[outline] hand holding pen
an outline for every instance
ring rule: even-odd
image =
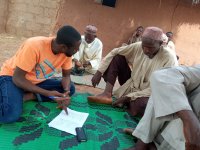
[[[51,96],[48,97],[56,101],[58,104],[57,108],[59,108],[63,109],[66,113],[67,114],[68,114],[67,107],[68,105],[69,107],[70,102],[70,98],[68,94],[70,93],[65,93],[61,95],[60,94],[62,93],[58,94],[61,96]]]

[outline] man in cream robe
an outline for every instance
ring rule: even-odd
[[[137,27],[137,28],[130,38],[129,38],[127,43],[123,43],[122,46],[124,46],[134,43],[138,42],[142,40],[142,34],[144,30],[143,26],[141,26]]]
[[[88,99],[91,102],[96,102],[110,104],[112,103],[112,93],[113,86],[117,76],[121,86],[113,94],[117,99],[114,105],[121,103],[126,104],[127,102],[128,110],[133,115],[137,115],[140,110],[144,111],[147,101],[151,93],[150,86],[149,82],[150,76],[154,71],[160,69],[164,67],[174,66],[178,64],[176,56],[169,52],[169,50],[160,45],[163,43],[161,42],[162,38],[162,30],[156,27],[149,27],[144,31],[143,36],[143,41],[135,43],[130,45],[117,48],[111,51],[103,60],[97,72],[94,76],[92,80],[94,87],[100,80],[102,73],[105,80],[107,82],[106,87],[103,93],[96,96],[89,96]],[[123,69],[127,66],[125,65],[120,68],[119,66],[115,67],[119,70],[110,72],[108,71],[113,69],[110,67],[116,65],[118,62],[120,66],[124,61],[131,65],[132,71],[127,71]],[[120,73],[122,77],[130,73],[130,76],[126,76],[126,80],[121,81]],[[145,104],[138,105],[136,104],[138,101]],[[99,77],[97,79],[95,75]],[[112,78],[111,76],[116,75]],[[139,107],[142,105],[142,108]],[[118,61],[114,60],[118,59]]]
[[[147,105],[144,116],[140,121],[133,133],[133,135],[139,139],[135,149],[139,148],[144,150],[148,148],[148,143],[154,142],[157,148],[161,150],[188,150],[200,150],[200,87],[200,65],[197,66],[191,67],[180,66],[182,67],[167,68],[157,71],[153,73],[150,83],[151,83],[152,94]]]
[[[103,45],[101,41],[96,37],[97,28],[95,26],[89,25],[86,28],[85,35],[82,36],[82,42],[79,48],[79,51],[73,56],[74,58],[75,66],[74,71],[73,69],[75,75],[79,73],[75,71],[77,70],[81,69],[80,70],[82,69],[89,73],[94,74],[97,70],[101,61],[102,57],[102,53]]]
[[[175,46],[173,42],[171,41],[169,41],[169,39],[167,35],[163,33],[162,37],[163,39],[163,44],[161,45],[168,47],[170,51],[170,52],[175,53],[175,54],[177,57],[178,60],[179,58],[176,54]]]
[[[173,37],[173,33],[171,32],[167,32],[166,35],[168,38],[167,45],[170,49],[176,53],[176,50],[174,42],[172,41]],[[177,55],[177,57],[178,57],[178,56]]]

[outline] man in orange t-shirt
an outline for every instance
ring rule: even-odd
[[[59,106],[63,107],[68,106],[70,100],[68,95],[72,95],[75,91],[75,87],[70,81],[70,75],[72,64],[72,55],[78,51],[81,40],[81,36],[77,30],[70,26],[62,26],[57,33],[56,38],[50,37],[36,37],[30,38],[24,42],[14,56],[6,61],[3,65],[0,72],[0,123],[4,123],[13,122],[17,120],[20,116],[22,112],[23,96],[25,91],[33,93],[37,95],[38,100],[48,100],[53,97],[57,100]],[[62,68],[62,80],[60,80],[53,78],[56,72]]]

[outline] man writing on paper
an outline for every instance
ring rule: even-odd
[[[86,71],[88,73],[94,74],[97,70],[99,66],[100,62],[102,58],[102,52],[103,46],[102,42],[98,39],[96,34],[97,30],[97,28],[96,27],[92,25],[88,25],[87,27],[86,25],[85,35],[84,35],[80,38],[82,38],[81,46],[80,44],[79,50],[74,56],[73,54],[74,67],[72,70],[72,74],[77,75],[84,75],[82,74]]]
[[[55,99],[60,107],[64,108],[69,104],[69,100],[68,94],[71,95],[75,92],[75,88],[73,84],[70,83],[70,73],[72,65],[72,55],[77,52],[81,41],[81,37],[77,30],[70,26],[63,26],[57,33],[56,38],[52,37],[36,37],[30,38],[24,42],[14,56],[6,61],[3,65],[1,69],[0,76],[0,114],[0,123],[7,123],[16,121],[20,116],[22,112],[23,96],[25,91],[37,94],[38,100],[49,100],[49,97],[62,97]],[[62,80],[50,79],[61,67],[62,69]]]
[[[130,114],[134,116],[138,114],[142,115],[144,111],[151,92],[150,87],[149,81],[151,73],[163,67],[173,66],[178,64],[176,56],[171,53],[166,49],[162,45],[162,35],[163,33],[161,29],[156,27],[147,27],[142,36],[142,42],[139,42],[113,49],[103,60],[98,70],[95,74],[92,79],[92,83],[94,87],[99,83],[102,76],[106,82],[106,86],[104,92],[98,95],[94,96],[89,96],[87,101],[101,103],[112,104],[112,92],[117,76],[119,82],[121,86],[113,94],[117,99],[114,103],[114,105],[120,105],[122,104],[127,106],[127,110]],[[130,70],[129,64],[132,68]]]

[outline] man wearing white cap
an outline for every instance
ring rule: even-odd
[[[162,68],[163,67],[168,67],[177,65],[178,63],[175,55],[173,55],[167,50],[162,46],[162,35],[163,33],[161,29],[156,27],[149,27],[144,30],[142,37],[142,41],[118,48],[113,49],[103,60],[98,70],[92,79],[92,83],[94,87],[99,83],[102,76],[106,82],[106,86],[104,92],[98,95],[94,96],[89,96],[87,101],[101,103],[112,104],[112,95],[117,99],[112,105],[123,105],[127,106],[127,110],[130,114],[134,116],[140,114],[142,115],[145,109],[148,100],[151,93],[149,80],[151,75],[154,71]],[[117,77],[121,86],[117,90],[112,93],[113,87]],[[132,69],[130,69],[128,64],[130,64]]]
[[[102,52],[103,46],[102,42],[98,39],[96,34],[97,30],[97,29],[95,26],[91,25],[87,25],[86,28],[85,33],[82,37],[82,42],[79,48],[79,50],[74,56],[74,62],[75,66],[72,71],[72,74],[77,75],[82,75],[85,71],[89,73],[94,74],[97,70],[99,66],[100,62],[102,58]]]

